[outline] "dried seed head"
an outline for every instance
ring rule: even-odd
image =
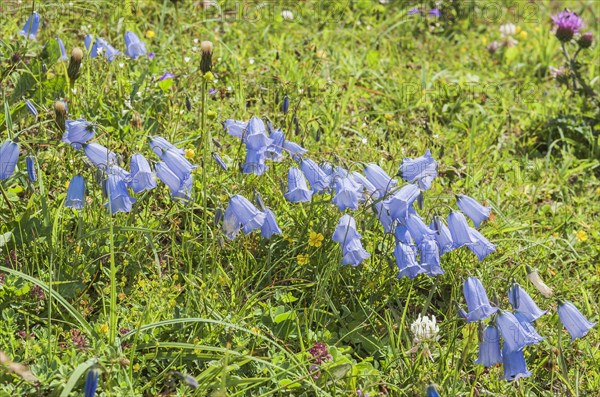
[[[67,107],[65,102],[60,100],[58,100],[54,102],[55,118],[57,125],[61,131],[65,131],[65,123],[67,115]]]
[[[81,67],[81,63],[83,56],[83,51],[77,47],[73,49],[68,67],[67,72],[69,79],[73,82],[79,77],[80,67]]]
[[[208,41],[203,41],[201,44],[201,53],[202,51],[200,68],[203,74],[209,73],[212,69],[212,58],[213,46],[212,42]]]
[[[212,54],[213,50],[213,46],[212,42],[208,41],[202,41],[200,46],[201,48],[202,53],[208,53]]]
[[[79,47],[75,47],[72,51],[71,58],[76,61],[81,61],[83,57],[83,52]]]

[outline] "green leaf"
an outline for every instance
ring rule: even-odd
[[[296,319],[296,315],[295,311],[287,311],[289,312],[282,313],[275,316],[274,321],[277,324],[287,320],[292,320]]]

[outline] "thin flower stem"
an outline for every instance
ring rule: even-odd
[[[201,92],[201,116],[202,150],[202,174],[203,196],[202,200],[203,214],[203,245],[205,252],[203,256],[205,262],[208,257],[208,200],[207,171],[209,160],[210,151],[209,150],[209,133],[206,129],[206,92],[208,88],[208,81],[203,77]]]

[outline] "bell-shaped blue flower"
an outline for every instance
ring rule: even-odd
[[[353,240],[348,240],[343,244],[342,249],[343,258],[341,263],[344,265],[348,265],[357,266],[370,257],[370,254],[364,249],[360,240],[358,239],[351,239]]]
[[[190,177],[191,172],[198,166],[193,165],[178,151],[171,149],[162,152],[161,156],[161,160],[168,166],[179,179],[184,180]]]
[[[523,349],[525,346],[538,343],[541,339],[538,334],[532,334],[526,329],[523,326],[513,314],[509,312],[500,310],[496,319],[496,323],[504,340],[504,347],[510,352]]]
[[[397,224],[395,228],[394,235],[397,241],[401,242],[405,244],[410,245],[414,244],[414,240],[411,235],[409,231],[404,224]]]
[[[254,174],[259,176],[263,174],[269,168],[265,163],[265,152],[264,148],[259,151],[252,149],[248,149],[246,155],[245,163],[242,166],[242,174]]]
[[[20,152],[20,148],[18,144],[10,140],[6,140],[0,148],[0,180],[5,180],[9,178],[14,172],[18,159]]]
[[[38,111],[30,100],[25,100],[25,105],[32,116],[36,117],[38,116]]]
[[[85,143],[94,138],[95,132],[94,125],[90,123],[83,119],[76,120],[65,120],[65,131],[62,138],[62,141],[70,145],[77,150],[81,149]]]
[[[334,174],[334,170],[332,165],[330,163],[326,162],[322,163],[319,166],[324,173],[328,176],[332,176]]]
[[[136,60],[140,56],[146,54],[146,50],[145,43],[139,39],[135,33],[131,32],[126,32],[124,37],[126,48],[125,54],[131,58]]]
[[[225,219],[229,221],[227,217],[235,217],[241,226],[242,230],[245,234],[249,234],[254,230],[261,228],[264,223],[266,217],[265,213],[258,210],[251,202],[241,195],[236,195],[231,198],[227,211],[226,209]]]
[[[539,335],[539,334],[532,324],[528,319],[523,313],[517,311],[514,314],[515,318],[519,321],[520,325],[524,328],[524,330],[530,335],[531,339],[530,345],[531,344],[537,343],[545,339]]]
[[[454,244],[452,239],[451,232],[441,218],[435,217],[433,221],[430,223],[429,227],[435,232],[434,236],[440,248],[440,254],[444,254],[453,250],[453,246]]]
[[[92,49],[91,53],[97,53],[101,52],[108,61],[111,62],[121,53],[117,50],[104,39],[102,38],[97,38],[95,43]]]
[[[365,167],[364,172],[366,177],[376,188],[378,197],[382,197],[386,195],[392,188],[396,186],[398,180],[392,179],[382,168],[375,164],[369,164]]]
[[[261,232],[262,236],[268,239],[274,234],[282,235],[282,231],[278,225],[275,215],[271,209],[267,208],[264,210],[265,216],[264,222],[261,228]]]
[[[192,175],[190,174],[184,179],[179,178],[164,162],[158,162],[155,167],[156,176],[169,187],[172,197],[182,199],[185,201],[189,201],[191,199],[191,195],[193,183]]]
[[[248,123],[243,139],[244,143],[245,143],[248,150],[263,151],[267,149],[273,142],[267,135],[266,128],[264,122],[260,118],[256,117],[252,117]]]
[[[463,292],[468,307],[467,322],[473,322],[483,320],[489,317],[498,311],[498,308],[491,306],[486,292],[480,280],[475,277],[469,277],[464,281]]]
[[[231,119],[224,120],[223,126],[225,130],[229,135],[242,139],[244,138],[245,132],[249,122],[240,121]]]
[[[222,158],[220,157],[218,153],[214,152],[212,154],[213,158],[217,164],[222,170],[227,171],[228,168],[226,164]]]
[[[416,251],[414,247],[403,243],[402,242],[398,242],[394,250],[394,254],[399,271],[398,277],[407,277],[412,279],[417,277],[420,273],[424,273],[427,271],[417,262],[416,255]]]
[[[111,214],[122,212],[129,213],[132,208],[132,204],[136,202],[136,199],[130,196],[125,182],[121,176],[116,174],[109,174],[106,183],[106,194],[109,201],[105,206]]]
[[[301,156],[308,152],[309,151],[296,143],[288,140],[284,140],[283,144],[283,148],[285,151],[289,153],[292,158],[297,161],[299,160]]]
[[[533,322],[546,313],[546,311],[541,310],[526,291],[517,283],[513,283],[509,289],[508,294],[509,301],[515,311],[522,314],[523,317],[529,322]]]
[[[436,233],[428,227],[423,221],[421,217],[415,213],[408,214],[404,223],[417,245],[421,244],[423,240],[432,238]]]
[[[300,166],[304,175],[310,184],[311,190],[315,193],[321,192],[326,189],[329,188],[331,181],[330,177],[324,173],[324,172],[313,160],[309,159],[302,159],[300,162]]]
[[[376,191],[376,187],[364,176],[358,172],[355,171],[351,173],[351,176],[355,182],[361,186],[363,190],[366,194],[371,195]]]
[[[425,397],[440,397],[440,396],[435,387],[432,383],[431,385],[429,385],[426,391]]]
[[[56,37],[56,40],[59,46],[59,47],[61,54],[59,60],[64,61],[68,59],[68,58],[63,41],[62,40],[60,37]]]
[[[150,139],[149,144],[154,153],[158,156],[161,157],[164,152],[170,149],[182,155],[186,154],[185,153],[184,149],[180,149],[168,141],[164,138],[159,136],[154,136]]]
[[[136,194],[148,190],[150,190],[156,187],[156,183],[155,176],[148,162],[144,156],[140,154],[134,154],[132,157],[130,166],[131,174],[128,184]]]
[[[387,203],[392,217],[397,220],[404,222],[407,217],[409,212],[409,208],[411,208],[414,202],[420,196],[420,189],[416,185],[408,184],[392,194]]]
[[[479,202],[468,196],[464,195],[457,195],[457,204],[460,210],[470,218],[474,223],[477,228],[479,227],[482,222],[489,218],[490,214],[490,208],[482,206]]]
[[[89,54],[90,57],[93,58],[97,57],[97,53],[91,53],[91,51],[94,47],[93,45],[92,47],[93,37],[93,36],[89,34],[87,34],[84,38],[84,42],[86,50]]]
[[[502,379],[509,381],[513,381],[521,378],[525,378],[531,376],[531,372],[528,371],[527,368],[523,352],[522,350],[516,350],[512,351],[508,349],[508,348],[505,342],[502,351],[502,356],[504,368],[504,373]]]
[[[500,335],[498,329],[493,325],[488,325],[484,330],[482,339],[479,345],[479,355],[475,363],[487,367],[502,363],[502,356],[500,344]]]
[[[469,227],[469,232],[471,237],[474,242],[466,245],[472,252],[476,254],[479,260],[482,261],[490,254],[496,251],[496,245],[493,244],[478,231],[475,229]]]
[[[67,190],[67,194],[65,202],[65,207],[72,208],[80,210],[84,208],[85,202],[85,183],[83,177],[79,175],[72,177]]]
[[[389,210],[384,201],[381,200],[374,203],[373,207],[376,213],[377,218],[382,225],[384,229],[385,233],[392,233],[395,229],[395,223],[390,214],[389,215]]]
[[[420,261],[421,267],[423,267],[428,275],[434,277],[439,275],[444,274],[444,272],[440,265],[440,257],[439,248],[437,242],[432,238],[426,238],[421,242],[419,246],[420,256]]]
[[[362,196],[357,187],[355,183],[349,178],[345,177],[346,178],[335,178],[334,183],[334,187],[336,193],[332,200],[333,204],[334,204],[342,211],[348,208],[354,210],[358,209],[360,200]]]
[[[97,167],[102,168],[106,168],[110,165],[117,164],[117,157],[115,153],[109,150],[105,147],[99,144],[93,142],[83,145],[84,152],[89,160]]]
[[[283,195],[288,201],[293,202],[306,202],[311,200],[312,196],[312,191],[308,189],[304,176],[300,170],[295,167],[291,167],[288,173],[288,192]]]
[[[405,181],[418,185],[421,190],[430,190],[432,182],[437,176],[437,162],[432,158],[430,150],[426,150],[424,155],[415,159],[405,158],[404,159],[400,168],[400,173]]]
[[[18,32],[18,34],[33,40],[36,40],[36,37],[39,30],[41,20],[41,16],[35,10],[28,18],[22,30]]]
[[[596,323],[592,323],[586,319],[580,311],[570,302],[565,301],[563,302],[559,302],[558,309],[558,314],[561,321],[569,333],[572,337],[572,341],[578,338],[584,337]]]
[[[332,240],[339,243],[343,245],[348,241],[357,239],[360,240],[362,236],[357,232],[355,219],[351,216],[345,213],[340,219],[332,236]]]
[[[265,157],[270,160],[278,162],[282,161],[283,157],[282,153],[284,141],[284,133],[279,129],[275,129],[270,133],[269,137],[272,141],[271,145],[266,149]]]
[[[30,182],[35,182],[37,179],[37,175],[35,165],[35,158],[31,155],[30,155],[26,157],[26,167],[28,175]]]
[[[454,243],[454,248],[458,248],[466,244],[476,243],[469,230],[470,228],[467,222],[465,217],[462,213],[457,211],[452,211],[449,215],[447,220],[452,239]]]
[[[98,385],[99,379],[99,371],[97,367],[93,367],[88,370],[84,387],[84,397],[94,397],[96,394],[96,390]]]

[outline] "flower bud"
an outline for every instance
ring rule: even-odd
[[[593,40],[593,34],[591,31],[585,33],[581,35],[578,41],[579,48],[586,49],[590,47],[591,47]]]
[[[529,280],[544,297],[548,298],[552,295],[553,291],[550,287],[546,285],[539,275],[536,269],[533,269],[527,266],[527,273],[528,271],[527,277]]]
[[[79,47],[75,47],[72,52],[69,63],[67,71],[69,79],[73,82],[79,77],[80,67],[83,56],[83,52]]]
[[[202,55],[201,56],[201,61],[200,68],[203,74],[212,71],[212,58],[213,46],[212,42],[208,41],[202,41],[200,46]]]
[[[61,131],[65,131],[65,123],[67,115],[67,107],[66,103],[60,100],[57,100],[54,104],[55,115],[55,119],[58,126]]]

